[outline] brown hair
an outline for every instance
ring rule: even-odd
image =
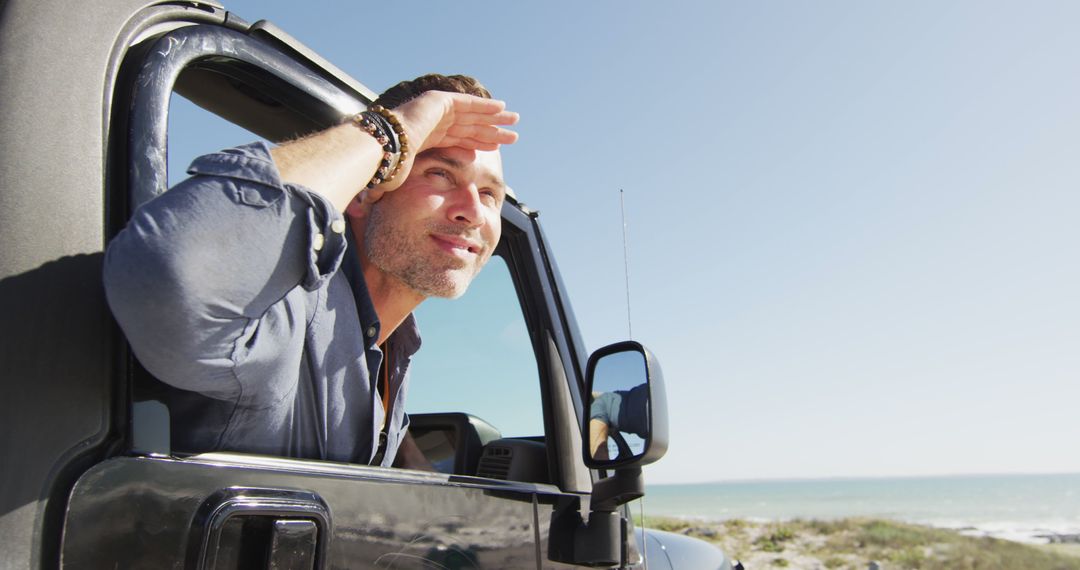
[[[436,91],[453,92],[473,95],[485,98],[492,98],[490,93],[477,79],[464,75],[455,75],[427,74],[412,80],[400,82],[383,92],[373,103],[388,108],[394,108],[418,96],[427,91]]]

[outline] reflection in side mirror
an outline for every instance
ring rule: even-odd
[[[610,354],[597,362],[591,396],[589,427],[589,452],[594,460],[604,461],[625,459],[642,453],[650,429],[648,384],[645,380],[645,363],[643,355],[635,352]],[[640,383],[632,387],[626,385],[639,379]]]
[[[587,368],[587,379],[589,399],[584,425],[586,429],[584,451],[586,464],[594,468],[606,468],[648,464],[660,458],[666,450],[667,441],[666,403],[659,365],[648,351],[638,343],[629,341],[602,348],[592,355]]]

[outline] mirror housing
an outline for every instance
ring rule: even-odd
[[[595,469],[616,469],[637,468],[655,462],[666,453],[668,442],[668,420],[665,388],[659,362],[643,345],[634,341],[625,341],[606,346],[595,351],[589,358],[586,373],[586,393],[587,399],[582,422],[583,453],[585,466]]]
[[[586,374],[586,404],[583,416],[582,444],[584,463],[592,469],[614,470],[609,476],[595,482],[590,497],[588,520],[583,519],[577,507],[558,509],[552,515],[549,543],[549,560],[577,565],[609,567],[628,564],[627,544],[630,527],[618,507],[645,495],[641,466],[654,462],[664,456],[668,443],[668,425],[666,395],[659,363],[645,347],[635,341],[625,341],[600,348],[589,357]]]

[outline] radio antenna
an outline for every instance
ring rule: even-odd
[[[628,323],[628,336],[632,341],[631,306],[630,288],[629,275],[630,273],[629,266],[627,230],[627,225],[624,202],[624,191],[620,187],[620,205],[622,221],[624,260],[624,269],[626,293],[627,325]]]
[[[625,210],[624,191],[620,187],[620,208],[622,221],[624,260],[624,270],[626,293],[626,300],[628,336],[631,341],[632,339],[631,300],[629,274],[630,276],[629,262],[627,230],[628,225],[626,219]],[[644,503],[643,496],[639,500],[640,523],[643,530],[646,524],[645,520]],[[645,570],[648,570],[647,553],[647,539],[642,540],[642,555],[645,565]],[[645,537],[644,529],[641,536]]]
[[[630,272],[629,266],[628,241],[627,232],[628,225],[626,219],[625,210],[624,191],[620,187],[620,208],[622,221],[624,260],[624,272],[625,280],[628,336],[631,341],[632,339],[631,301],[629,276]],[[646,524],[644,505],[644,497],[639,497],[639,509],[643,540],[641,545],[642,549],[641,555],[644,562],[645,570],[648,570],[647,545],[648,541],[644,531]]]

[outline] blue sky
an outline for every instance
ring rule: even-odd
[[[625,190],[634,337],[659,355],[667,379],[672,439],[667,457],[647,470],[650,483],[756,478],[1080,471],[1076,411],[1080,396],[1080,133],[1079,4],[1068,2],[645,2],[519,3],[475,2],[396,4],[261,2],[227,2],[245,20],[269,19],[375,91],[427,71],[474,74],[521,115],[520,142],[503,152],[508,181],[527,204],[540,211],[589,349],[627,338],[619,189]]]

